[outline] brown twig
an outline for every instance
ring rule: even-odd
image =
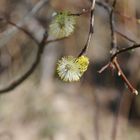
[[[110,20],[109,19],[110,23],[111,39],[111,51],[110,52],[112,56],[115,52],[116,54],[117,48],[117,38],[115,32],[115,22],[114,15],[114,11],[116,4],[117,0],[114,0],[112,6],[112,8],[110,12],[109,18]]]
[[[134,88],[125,75],[120,67],[120,66],[117,60],[117,58],[116,56],[113,60],[113,63],[118,73],[118,77],[119,75],[123,80],[131,92],[132,93],[136,95],[138,95],[138,91]]]
[[[94,16],[95,4],[96,0],[92,0],[91,8],[90,17],[90,27],[87,40],[85,45],[84,48],[83,48],[78,56],[78,57],[86,53],[87,50],[90,44],[92,36],[94,32]]]
[[[115,30],[116,33],[124,38],[129,41],[135,44],[137,44],[135,40],[132,39],[123,33],[119,31],[116,29]]]
[[[6,20],[8,24],[12,25],[13,26],[22,31],[32,39],[35,43],[39,45],[39,43],[35,37],[27,30],[21,26],[20,26],[13,22],[9,20]]]
[[[31,66],[28,71],[27,71],[18,79],[14,81],[11,82],[13,83],[11,83],[6,87],[5,87],[2,89],[0,89],[0,94],[8,93],[10,91],[14,89],[18,86],[24,81],[34,72],[40,61],[43,51],[45,47],[46,43],[45,44],[46,39],[48,36],[45,32],[44,35],[39,45],[38,44],[38,49],[36,58],[34,62]]]
[[[113,15],[112,15],[109,13],[114,12],[111,14],[114,14],[113,13],[118,15],[123,17],[131,22],[133,20],[134,20],[138,23],[139,23],[138,20],[138,19],[124,15],[122,14],[107,3],[106,2],[102,2],[96,1],[96,4],[101,7],[105,9],[111,17],[109,18],[113,18]],[[122,33],[116,29],[113,30],[115,30],[114,33],[116,32],[118,34],[129,41],[136,44],[136,41],[132,39],[123,33]],[[112,23],[111,23],[112,25],[114,24]]]
[[[103,2],[97,1],[96,0],[96,5],[97,5],[103,8],[110,14],[111,8],[108,4],[108,3],[101,1]]]
[[[22,16],[24,17],[15,24],[19,26],[19,27],[23,27],[25,24],[26,23],[29,21],[30,21],[31,18],[44,6],[50,1],[48,0],[38,0],[38,1],[28,13],[24,16]],[[9,28],[3,32],[3,34],[0,39],[0,48],[4,47],[7,42],[12,38],[12,35],[18,31],[17,28],[14,27],[12,28],[9,29]]]
[[[91,12],[91,9],[83,9],[81,12],[77,13],[71,13],[68,15],[73,16],[80,16]]]
[[[117,60],[117,55],[118,55],[127,51],[138,48],[139,46],[140,48],[140,44],[136,44],[136,42],[131,39],[123,34],[122,34],[119,32],[116,33],[118,33],[126,39],[134,43],[134,45],[130,47],[121,49],[122,50],[118,50],[117,45],[117,40],[115,32],[116,32],[115,28],[114,16],[115,8],[115,7],[117,0],[114,0],[112,6],[112,8],[110,12],[108,11],[110,16],[109,20],[110,20],[111,39],[111,58],[107,65],[106,65],[102,68],[101,69],[99,72],[100,73],[102,72],[109,67],[114,68],[117,70],[118,76],[120,76],[124,82],[127,86],[131,93],[136,94],[134,95],[138,95],[138,91],[134,88],[125,75],[122,70]],[[119,107],[117,112],[116,115],[114,122],[111,136],[111,140],[116,140],[118,129],[119,115],[118,115],[120,111],[119,112],[121,105],[120,107],[121,102],[119,102]]]
[[[139,19],[132,17],[130,17],[121,13],[115,9],[114,10],[114,14],[116,14],[122,17],[131,22],[132,20],[137,22],[138,25],[140,23],[139,20]],[[112,5],[111,7],[108,3],[104,2],[96,1],[96,4],[101,7],[105,9],[109,14],[112,9]]]
[[[61,38],[58,38],[54,39],[46,40],[46,44],[53,43],[54,42],[61,41],[68,38],[69,37],[65,37]]]
[[[110,66],[110,62],[108,63],[99,70],[98,73],[100,73],[100,74],[104,71]]]
[[[116,71],[117,69],[118,75],[119,76],[120,76],[124,82],[128,87],[128,88],[131,92],[136,94],[137,96],[138,92],[135,88],[134,88],[125,75],[120,67],[120,66],[117,60],[117,55],[118,55],[127,51],[138,48],[140,47],[140,44],[136,44],[136,42],[131,39],[123,34],[122,34],[119,32],[117,32],[123,36],[123,37],[132,42],[135,43],[135,44],[130,47],[121,49],[119,50],[117,47],[117,40],[115,32],[116,32],[115,27],[114,17],[114,13],[116,2],[116,0],[114,0],[112,6],[113,7],[110,13],[110,18],[109,16],[110,22],[111,38],[111,57],[110,62],[99,70],[99,73],[101,73],[106,69],[109,67],[113,68],[112,67],[112,66],[115,67]]]
[[[140,48],[140,44],[135,44],[129,47],[118,50],[117,51],[113,56],[112,54],[111,60],[112,60],[118,55],[125,52],[133,50],[137,48]]]

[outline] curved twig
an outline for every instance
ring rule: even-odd
[[[19,27],[21,27],[26,23],[40,10],[49,0],[39,0],[31,10],[32,11],[28,11],[30,12],[26,14],[16,25]],[[13,27],[13,28],[8,29],[4,32],[3,33],[2,37],[0,39],[0,48],[2,48],[11,38],[13,34],[17,32],[17,28]]]
[[[83,48],[78,56],[78,57],[86,53],[87,50],[90,44],[92,35],[93,35],[94,31],[94,16],[95,4],[96,0],[92,0],[91,8],[90,17],[90,27],[88,37],[85,45],[84,48]]]
[[[13,82],[13,80],[11,84],[8,84],[10,85],[2,89],[0,89],[0,94],[8,93],[10,91],[14,89],[18,86],[24,81],[34,72],[40,61],[42,53],[43,53],[44,48],[46,44],[45,42],[46,42],[47,35],[45,32],[43,38],[38,47],[38,50],[36,58],[34,62],[31,66],[30,69],[26,72],[18,79]]]
[[[136,48],[140,48],[140,44],[135,44],[131,46],[130,47],[124,48],[120,50],[119,50],[111,57],[111,61],[112,60],[118,55],[125,52],[136,49]]]

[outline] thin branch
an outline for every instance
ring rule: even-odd
[[[135,44],[136,44],[136,41],[132,39],[124,34],[117,30],[115,30],[116,33],[124,38],[129,41]]]
[[[19,26],[15,23],[9,20],[7,20],[8,23],[13,26],[19,29],[29,36],[32,40],[33,40],[38,44],[39,44],[38,40],[27,30],[22,27]],[[115,30],[115,32],[129,41],[136,44],[136,41],[133,40],[119,31]],[[46,41],[47,44],[50,43],[63,40],[67,38],[68,37],[62,37],[64,38],[60,38],[49,40]],[[72,14],[70,15],[80,16],[89,12],[88,10],[85,11],[80,13]],[[1,20],[3,20],[2,18]]]
[[[130,47],[121,49],[122,50],[118,50],[111,58],[110,62],[101,68],[98,72],[101,73],[106,69],[109,67],[113,68],[111,67],[114,66],[118,73],[118,77],[119,75],[127,86],[128,88],[131,92],[132,93],[136,94],[137,95],[138,95],[138,91],[134,88],[125,75],[120,67],[120,66],[117,60],[117,55],[118,55],[125,52],[138,48],[140,48],[140,44],[136,44],[138,45],[134,45]]]
[[[25,23],[27,23],[40,9],[50,0],[39,0],[31,10],[31,11],[26,14],[17,24],[18,27],[21,27],[25,25]],[[16,27],[15,27],[8,29],[4,32],[2,37],[0,39],[0,48],[1,48],[12,38],[13,34],[17,32],[18,31]]]
[[[111,51],[110,52],[112,56],[114,53],[116,53],[117,49],[117,38],[115,32],[115,23],[114,14],[114,10],[116,5],[116,1],[118,0],[114,0],[113,2],[111,11],[109,15],[110,26],[111,36]]]
[[[83,9],[81,12],[77,13],[71,13],[70,16],[80,16],[91,12],[91,10],[87,9]]]
[[[110,14],[111,9],[113,9],[107,4],[109,3],[104,2],[96,1],[96,5],[97,5],[103,8]]]
[[[94,16],[95,4],[96,0],[92,0],[91,8],[90,17],[90,27],[88,37],[85,45],[84,48],[83,48],[78,56],[78,57],[86,53],[87,50],[90,44],[92,36],[94,32]]]
[[[120,67],[119,63],[118,62],[116,56],[113,60],[113,63],[115,67],[118,72],[118,76],[120,76],[123,80],[131,92],[132,93],[136,95],[138,95],[138,91],[134,88],[125,75]]]
[[[99,70],[98,73],[101,73],[109,67],[110,67],[110,63],[112,62],[114,58],[121,54],[135,49],[140,48],[140,44],[135,44],[131,46],[126,48],[121,48],[123,49],[117,50],[117,52],[113,55],[112,56],[110,61],[112,61],[108,63]]]
[[[134,44],[133,46],[126,48],[124,48],[120,50],[118,50],[117,45],[117,41],[115,33],[115,29],[114,16],[114,12],[115,8],[114,10],[116,3],[116,0],[114,0],[112,6],[113,7],[114,7],[111,11],[110,14],[110,22],[111,38],[111,58],[110,62],[99,70],[99,73],[101,73],[106,69],[109,67],[113,67],[111,66],[115,67],[115,68],[118,72],[118,76],[122,76],[121,77],[126,85],[128,86],[129,90],[133,93],[138,94],[138,91],[134,88],[125,75],[121,69],[117,60],[117,55],[133,49],[139,48],[140,46],[140,44]],[[126,35],[125,38],[127,38]],[[117,133],[115,132],[114,132],[112,133]],[[115,137],[114,138],[115,140]]]
[[[54,39],[46,40],[46,44],[53,43],[54,42],[61,41],[68,38],[69,37],[65,37],[61,38],[58,38]]]
[[[109,3],[96,1],[96,4],[101,7],[105,9],[110,15],[110,16],[114,16],[110,14],[111,12],[111,11],[115,13],[113,14],[117,14],[125,18],[127,18],[125,19],[132,21],[130,20],[134,20],[138,23],[139,23],[138,20],[138,19],[124,15],[122,14],[111,6],[109,5],[107,4]],[[113,32],[115,32],[123,37],[129,41],[136,44],[136,41],[127,36],[123,33],[122,33],[116,29],[114,29],[115,31]],[[115,2],[114,2],[113,5],[117,3]],[[112,26],[113,26],[113,25],[111,22]]]
[[[38,65],[40,61],[42,53],[43,53],[44,48],[46,44],[45,44],[47,36],[48,37],[46,33],[45,32],[43,38],[38,47],[38,50],[36,58],[34,62],[31,66],[29,70],[23,74],[20,78],[15,80],[16,81],[11,81],[13,82],[8,85],[10,86],[5,87],[2,89],[0,89],[0,94],[8,93],[10,91],[14,89],[18,86],[24,81],[34,72]]]
[[[100,73],[100,74],[104,71],[109,67],[110,67],[110,62],[108,63],[99,70],[98,73]]]
[[[37,39],[27,30],[22,27],[21,27],[15,23],[9,20],[6,20],[8,24],[12,25],[13,26],[22,31],[27,35],[38,45],[39,45],[39,43]]]
[[[115,9],[117,2],[117,0],[113,0],[112,6],[111,9],[109,16],[110,25],[111,37],[111,52],[110,50],[111,57],[118,51],[117,40],[116,32],[114,31],[116,31],[115,28],[115,16],[114,18]],[[118,74],[118,76],[120,76],[126,84],[132,93],[136,93],[136,91],[130,83],[129,81],[124,74],[120,67],[118,62],[117,61],[117,57],[114,57],[114,59],[111,59],[109,63],[104,67],[103,68],[100,72],[101,72],[107,68],[108,67],[110,67],[114,69],[115,68],[117,70]],[[112,132],[112,136],[111,134],[112,140],[116,140],[117,130],[118,116],[115,117],[117,118],[115,118],[113,127]],[[129,38],[125,37],[127,36],[120,34],[127,39]],[[130,39],[129,40],[130,42]]]
[[[0,89],[0,94],[8,93],[10,91],[14,89],[18,86],[24,81],[34,72],[40,61],[42,53],[43,53],[44,48],[46,44],[46,41],[48,36],[45,31],[43,38],[40,43],[39,43],[29,31],[25,30],[22,26],[29,20],[30,20],[31,17],[39,11],[42,7],[43,6],[49,1],[47,0],[40,0],[26,16],[16,24],[9,20],[7,20],[8,23],[14,26],[15,27],[11,28],[4,32],[3,36],[4,37],[0,39],[0,47],[4,46],[5,43],[9,41],[9,40],[12,36],[11,35],[17,31],[17,29],[22,31],[37,43],[38,49],[36,58],[34,62],[29,69],[30,70],[28,70],[19,78],[11,82],[8,86],[3,88],[4,89]]]
[[[137,48],[140,48],[140,44],[135,44],[129,47],[125,48],[124,48],[120,50],[118,50],[113,56],[112,54],[111,60],[112,60],[118,55],[125,52],[133,50]]]
[[[104,2],[96,1],[96,5],[97,5],[103,8],[104,8],[109,14],[110,12],[111,11],[113,7],[111,7],[108,3]],[[132,17],[128,17],[130,16],[125,15],[114,9],[114,14],[116,14],[126,19],[127,20],[129,20],[131,22],[133,20],[137,22],[139,25],[139,19]]]

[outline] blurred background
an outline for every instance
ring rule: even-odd
[[[84,46],[87,37],[89,26],[89,14],[86,14],[77,18],[77,23],[75,32],[69,37],[66,39],[46,45],[40,64],[30,77],[21,84],[15,89],[5,94],[0,94],[0,140],[86,140],[140,140],[140,96],[132,95],[127,88],[116,72],[113,72],[108,69],[101,74],[97,72],[107,63],[110,58],[110,37],[109,16],[105,9],[97,5],[96,4],[95,17],[95,32],[92,38],[92,41],[88,51],[88,56],[90,59],[90,65],[88,70],[82,78],[80,82],[66,83],[60,80],[56,73],[56,65],[57,61],[61,56],[70,55],[76,56]],[[44,30],[48,30],[49,25],[52,19],[52,15],[56,11],[68,10],[74,13],[80,12],[84,9],[89,9],[91,1],[85,0],[16,0],[0,0],[0,17],[5,17],[18,24],[21,24],[26,18],[26,22],[23,27],[29,30],[39,41],[42,38]],[[24,33],[14,28],[3,20],[0,20],[0,89],[5,88],[20,77],[28,70],[35,60],[37,53],[37,44]],[[136,20],[136,18],[140,18],[140,0],[117,0],[115,16],[116,31],[124,34],[140,44],[139,31],[140,26]],[[140,91],[140,63],[139,59],[140,55],[140,50],[138,49],[123,54],[117,58],[121,66],[128,78],[137,90]],[[129,46],[133,44],[118,34],[117,35],[118,47],[121,48]],[[100,0],[100,2],[106,2],[111,5],[113,0]],[[36,7],[42,4],[42,5],[35,13]],[[36,14],[28,14],[32,12]]]

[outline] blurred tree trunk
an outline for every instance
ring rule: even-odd
[[[119,30],[127,36],[132,39],[135,40],[137,39],[137,24],[135,19],[136,15],[136,4],[135,0],[134,1],[130,0],[118,0],[117,3],[117,11],[119,11],[120,15],[124,15],[123,16],[119,16],[119,21],[120,19],[121,26]],[[124,90],[124,91],[121,96],[122,96],[121,99],[118,109],[118,115],[116,121],[119,121],[116,124],[116,140],[119,140],[120,137],[124,139],[128,138],[127,137],[126,133],[128,125],[128,120],[131,104],[134,96]],[[134,77],[133,79],[131,75],[129,78],[129,79],[134,82]]]

